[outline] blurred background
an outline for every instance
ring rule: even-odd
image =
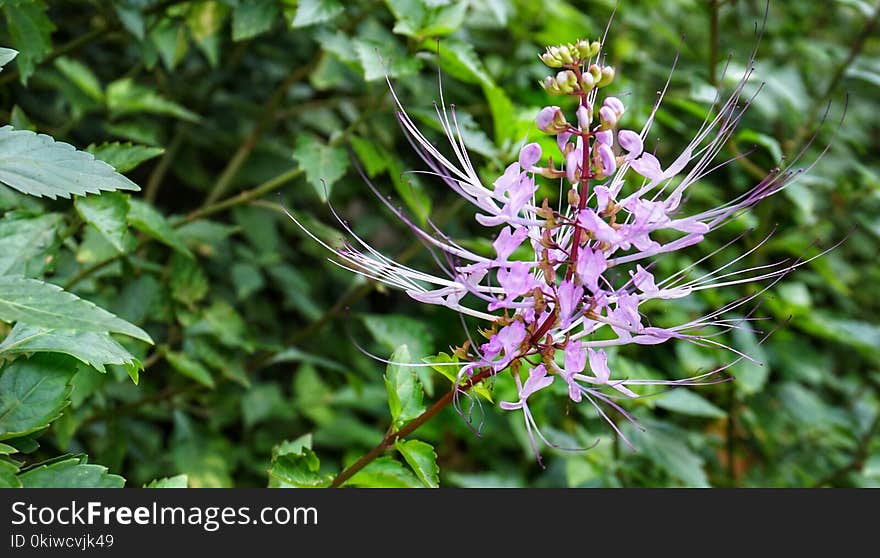
[[[157,346],[131,345],[146,366],[135,386],[122,369],[102,374],[85,367],[78,374],[71,405],[32,451],[33,460],[79,451],[138,486],[156,477],[187,473],[190,486],[265,486],[274,446],[310,433],[324,469],[335,472],[379,442],[389,425],[382,364],[362,355],[353,342],[385,358],[404,342],[417,360],[461,344],[467,338],[458,317],[444,308],[427,307],[341,270],[279,210],[279,201],[296,212],[316,234],[333,242],[338,236],[327,200],[374,246],[417,267],[435,268],[408,232],[368,191],[355,165],[413,216],[429,216],[462,244],[488,253],[491,239],[443,183],[404,171],[424,169],[398,128],[385,74],[415,121],[440,140],[433,103],[439,102],[438,75],[446,103],[454,102],[475,167],[490,184],[528,141],[548,141],[533,126],[541,106],[560,103],[536,86],[547,70],[536,57],[548,45],[601,36],[616,2],[387,0],[76,1],[4,1],[0,44],[22,52],[0,76],[0,120],[99,152],[130,141],[123,171],[143,188],[137,197],[168,216],[195,259],[145,237],[121,254],[93,229],[79,222],[70,202],[27,199],[0,185],[0,213],[56,214],[39,274],[149,330]],[[418,431],[438,453],[441,486],[589,487],[596,486],[880,486],[880,322],[878,297],[880,230],[880,44],[877,0],[771,2],[750,91],[764,87],[719,161],[743,152],[751,155],[713,173],[686,202],[694,212],[733,198],[814,141],[797,165],[817,164],[794,184],[699,246],[658,262],[660,276],[674,272],[744,232],[744,238],[706,263],[719,265],[776,232],[746,263],[757,266],[788,258],[808,257],[844,242],[761,295],[761,329],[776,332],[762,344],[760,334],[738,332],[723,339],[764,363],[735,365],[736,382],[657,394],[627,406],[648,431],[629,433],[638,451],[629,451],[591,410],[570,405],[561,386],[556,396],[536,398],[532,409],[544,432],[564,446],[598,445],[585,453],[543,449],[544,470],[529,450],[521,415],[496,407],[515,393],[504,379],[473,417],[479,437],[449,408]],[[676,58],[678,63],[649,141],[664,162],[685,147],[718,90],[727,94],[745,70],[766,10],[764,0],[621,0],[604,48],[618,72],[612,89],[629,106],[621,126],[640,129]],[[652,377],[684,377],[728,361],[729,354],[684,343],[622,349],[611,357],[612,370]],[[746,284],[651,308],[650,319],[660,325],[697,316],[763,287]],[[419,369],[430,400],[450,389],[443,374]]]

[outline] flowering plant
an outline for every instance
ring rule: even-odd
[[[753,73],[750,66],[726,99],[718,97],[690,143],[671,161],[660,161],[646,144],[669,81],[639,131],[619,126],[627,107],[620,98],[607,93],[615,78],[615,68],[606,64],[602,41],[582,41],[549,47],[539,59],[556,72],[539,83],[548,94],[578,99],[572,121],[558,105],[543,107],[535,118],[538,131],[555,136],[558,152],[546,155],[538,143],[524,144],[515,160],[489,186],[479,177],[469,157],[454,106],[437,106],[437,115],[453,156],[449,156],[428,139],[412,120],[389,82],[402,128],[432,174],[476,208],[475,220],[493,236],[493,256],[466,249],[428,220],[428,228],[420,227],[364,177],[371,190],[423,243],[445,275],[435,275],[389,259],[361,238],[337,215],[352,240],[337,249],[317,238],[293,214],[287,213],[310,236],[334,252],[341,267],[403,291],[420,303],[444,306],[462,315],[484,321],[486,342],[476,343],[472,337],[454,351],[458,361],[444,364],[458,368],[451,399],[461,413],[458,398],[480,382],[510,372],[519,399],[500,403],[501,409],[521,412],[533,451],[540,463],[537,438],[552,447],[559,447],[543,434],[529,408],[529,399],[558,381],[565,383],[571,403],[591,405],[628,447],[634,447],[614,420],[614,413],[639,426],[620,401],[639,397],[639,385],[692,386],[725,382],[734,378],[723,373],[737,361],[753,358],[715,338],[729,330],[747,327],[758,318],[725,315],[757,301],[767,288],[693,319],[668,327],[653,326],[641,308],[646,302],[685,298],[699,291],[748,282],[780,278],[806,262],[801,260],[742,268],[735,267],[757,246],[714,270],[695,276],[697,267],[717,251],[672,274],[657,278],[652,271],[655,259],[690,247],[785,187],[804,170],[773,170],[749,190],[719,207],[689,214],[683,204],[690,189],[724,163],[715,162],[751,103],[743,92]],[[732,352],[731,362],[694,376],[677,379],[635,378],[616,373],[605,349],[627,345],[655,345],[675,340]],[[558,182],[559,201],[537,197],[540,179]]]

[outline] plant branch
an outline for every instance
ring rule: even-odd
[[[354,475],[382,454],[394,444],[396,440],[405,438],[445,408],[453,401],[456,391],[465,392],[493,374],[493,369],[484,369],[468,381],[465,385],[455,386],[423,413],[396,431],[391,430],[383,437],[382,441],[366,454],[342,471],[333,481],[329,487],[333,488],[339,488]]]

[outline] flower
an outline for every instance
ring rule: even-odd
[[[693,280],[689,275],[701,261],[666,277],[655,277],[651,262],[659,256],[688,248],[790,183],[799,172],[775,170],[748,192],[714,209],[691,214],[682,212],[683,195],[714,169],[711,164],[735,129],[749,103],[739,104],[752,71],[748,71],[726,100],[718,103],[683,151],[665,165],[644,146],[663,97],[665,87],[640,131],[617,128],[627,109],[619,97],[607,96],[599,103],[600,91],[613,82],[615,71],[604,65],[601,43],[581,41],[549,48],[540,59],[558,71],[541,83],[549,93],[577,97],[576,127],[569,123],[559,106],[546,106],[536,116],[537,129],[556,136],[560,153],[550,157],[565,164],[563,168],[537,166],[544,154],[537,143],[529,143],[490,186],[483,183],[467,153],[454,108],[438,110],[439,122],[455,157],[448,157],[413,123],[389,81],[401,126],[432,173],[474,207],[475,218],[493,238],[494,257],[472,252],[438,230],[419,227],[367,182],[381,201],[427,246],[445,253],[448,258],[434,258],[446,274],[438,275],[409,267],[384,256],[340,221],[355,241],[338,250],[322,242],[291,214],[291,218],[310,236],[334,252],[341,267],[401,290],[419,302],[443,306],[487,323],[489,341],[479,346],[469,343],[462,347],[461,377],[482,369],[496,376],[510,370],[520,399],[499,405],[506,411],[522,411],[532,447],[540,461],[533,430],[546,443],[528,406],[529,398],[551,386],[556,375],[564,379],[571,403],[589,403],[626,443],[630,444],[606,410],[611,409],[633,424],[637,422],[614,398],[638,398],[635,388],[642,385],[691,386],[728,381],[722,371],[747,356],[704,333],[710,325],[726,330],[744,327],[752,318],[723,318],[725,314],[752,302],[761,292],[729,304],[702,317],[666,328],[646,325],[641,308],[646,302],[686,297],[702,290],[771,278],[775,282],[806,262],[800,261],[722,272],[741,258]],[[672,340],[712,346],[734,353],[733,362],[695,377],[668,380],[616,377],[606,349],[627,345],[656,345]],[[568,180],[568,205],[536,200],[539,179]],[[606,327],[613,335],[595,336]]]

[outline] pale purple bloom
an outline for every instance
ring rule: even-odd
[[[767,279],[777,280],[810,260],[751,268],[730,268],[746,256],[692,278],[698,265],[702,270],[706,258],[668,276],[655,276],[651,262],[664,254],[685,249],[780,190],[796,176],[795,171],[774,171],[750,190],[716,208],[689,215],[681,206],[688,191],[717,166],[713,162],[731,137],[749,103],[741,100],[751,69],[726,100],[716,103],[690,142],[665,169],[657,157],[644,149],[665,89],[640,130],[617,130],[617,124],[626,109],[620,98],[598,96],[608,80],[603,78],[582,91],[574,90],[578,129],[571,126],[558,106],[544,107],[536,117],[537,128],[556,136],[559,153],[547,154],[558,166],[543,169],[536,166],[544,154],[537,143],[528,143],[493,183],[486,185],[468,156],[455,110],[437,106],[437,115],[449,149],[442,149],[419,130],[391,88],[401,126],[432,174],[473,207],[475,217],[493,240],[494,258],[470,250],[432,225],[423,229],[381,194],[379,200],[431,249],[443,273],[423,271],[389,259],[356,234],[343,219],[339,221],[352,240],[341,248],[328,245],[291,215],[304,232],[336,254],[339,266],[403,291],[419,302],[440,305],[488,324],[489,341],[477,347],[470,343],[459,366],[461,375],[483,368],[498,375],[517,360],[514,376],[520,400],[500,403],[504,410],[522,409],[532,448],[537,452],[533,430],[546,442],[528,408],[527,398],[551,385],[556,374],[567,382],[571,402],[586,402],[623,438],[621,431],[603,409],[612,409],[628,421],[636,422],[612,397],[638,397],[631,387],[649,385],[684,386],[717,382],[723,367],[692,378],[668,380],[613,377],[605,348],[629,345],[653,345],[677,340],[729,351],[738,360],[749,357],[728,346],[715,334],[747,325],[750,318],[727,318],[722,316],[756,300],[760,292],[688,321],[664,328],[651,326],[651,316],[641,314],[642,303],[689,296],[697,291]],[[538,200],[538,178],[572,190],[560,199]],[[605,55],[579,61],[584,72]],[[564,367],[553,362],[553,352],[562,349]],[[569,88],[570,69],[559,74]],[[599,73],[613,77],[614,73],[605,66]],[[520,374],[529,371],[524,383]],[[597,106],[598,122],[592,117]]]

